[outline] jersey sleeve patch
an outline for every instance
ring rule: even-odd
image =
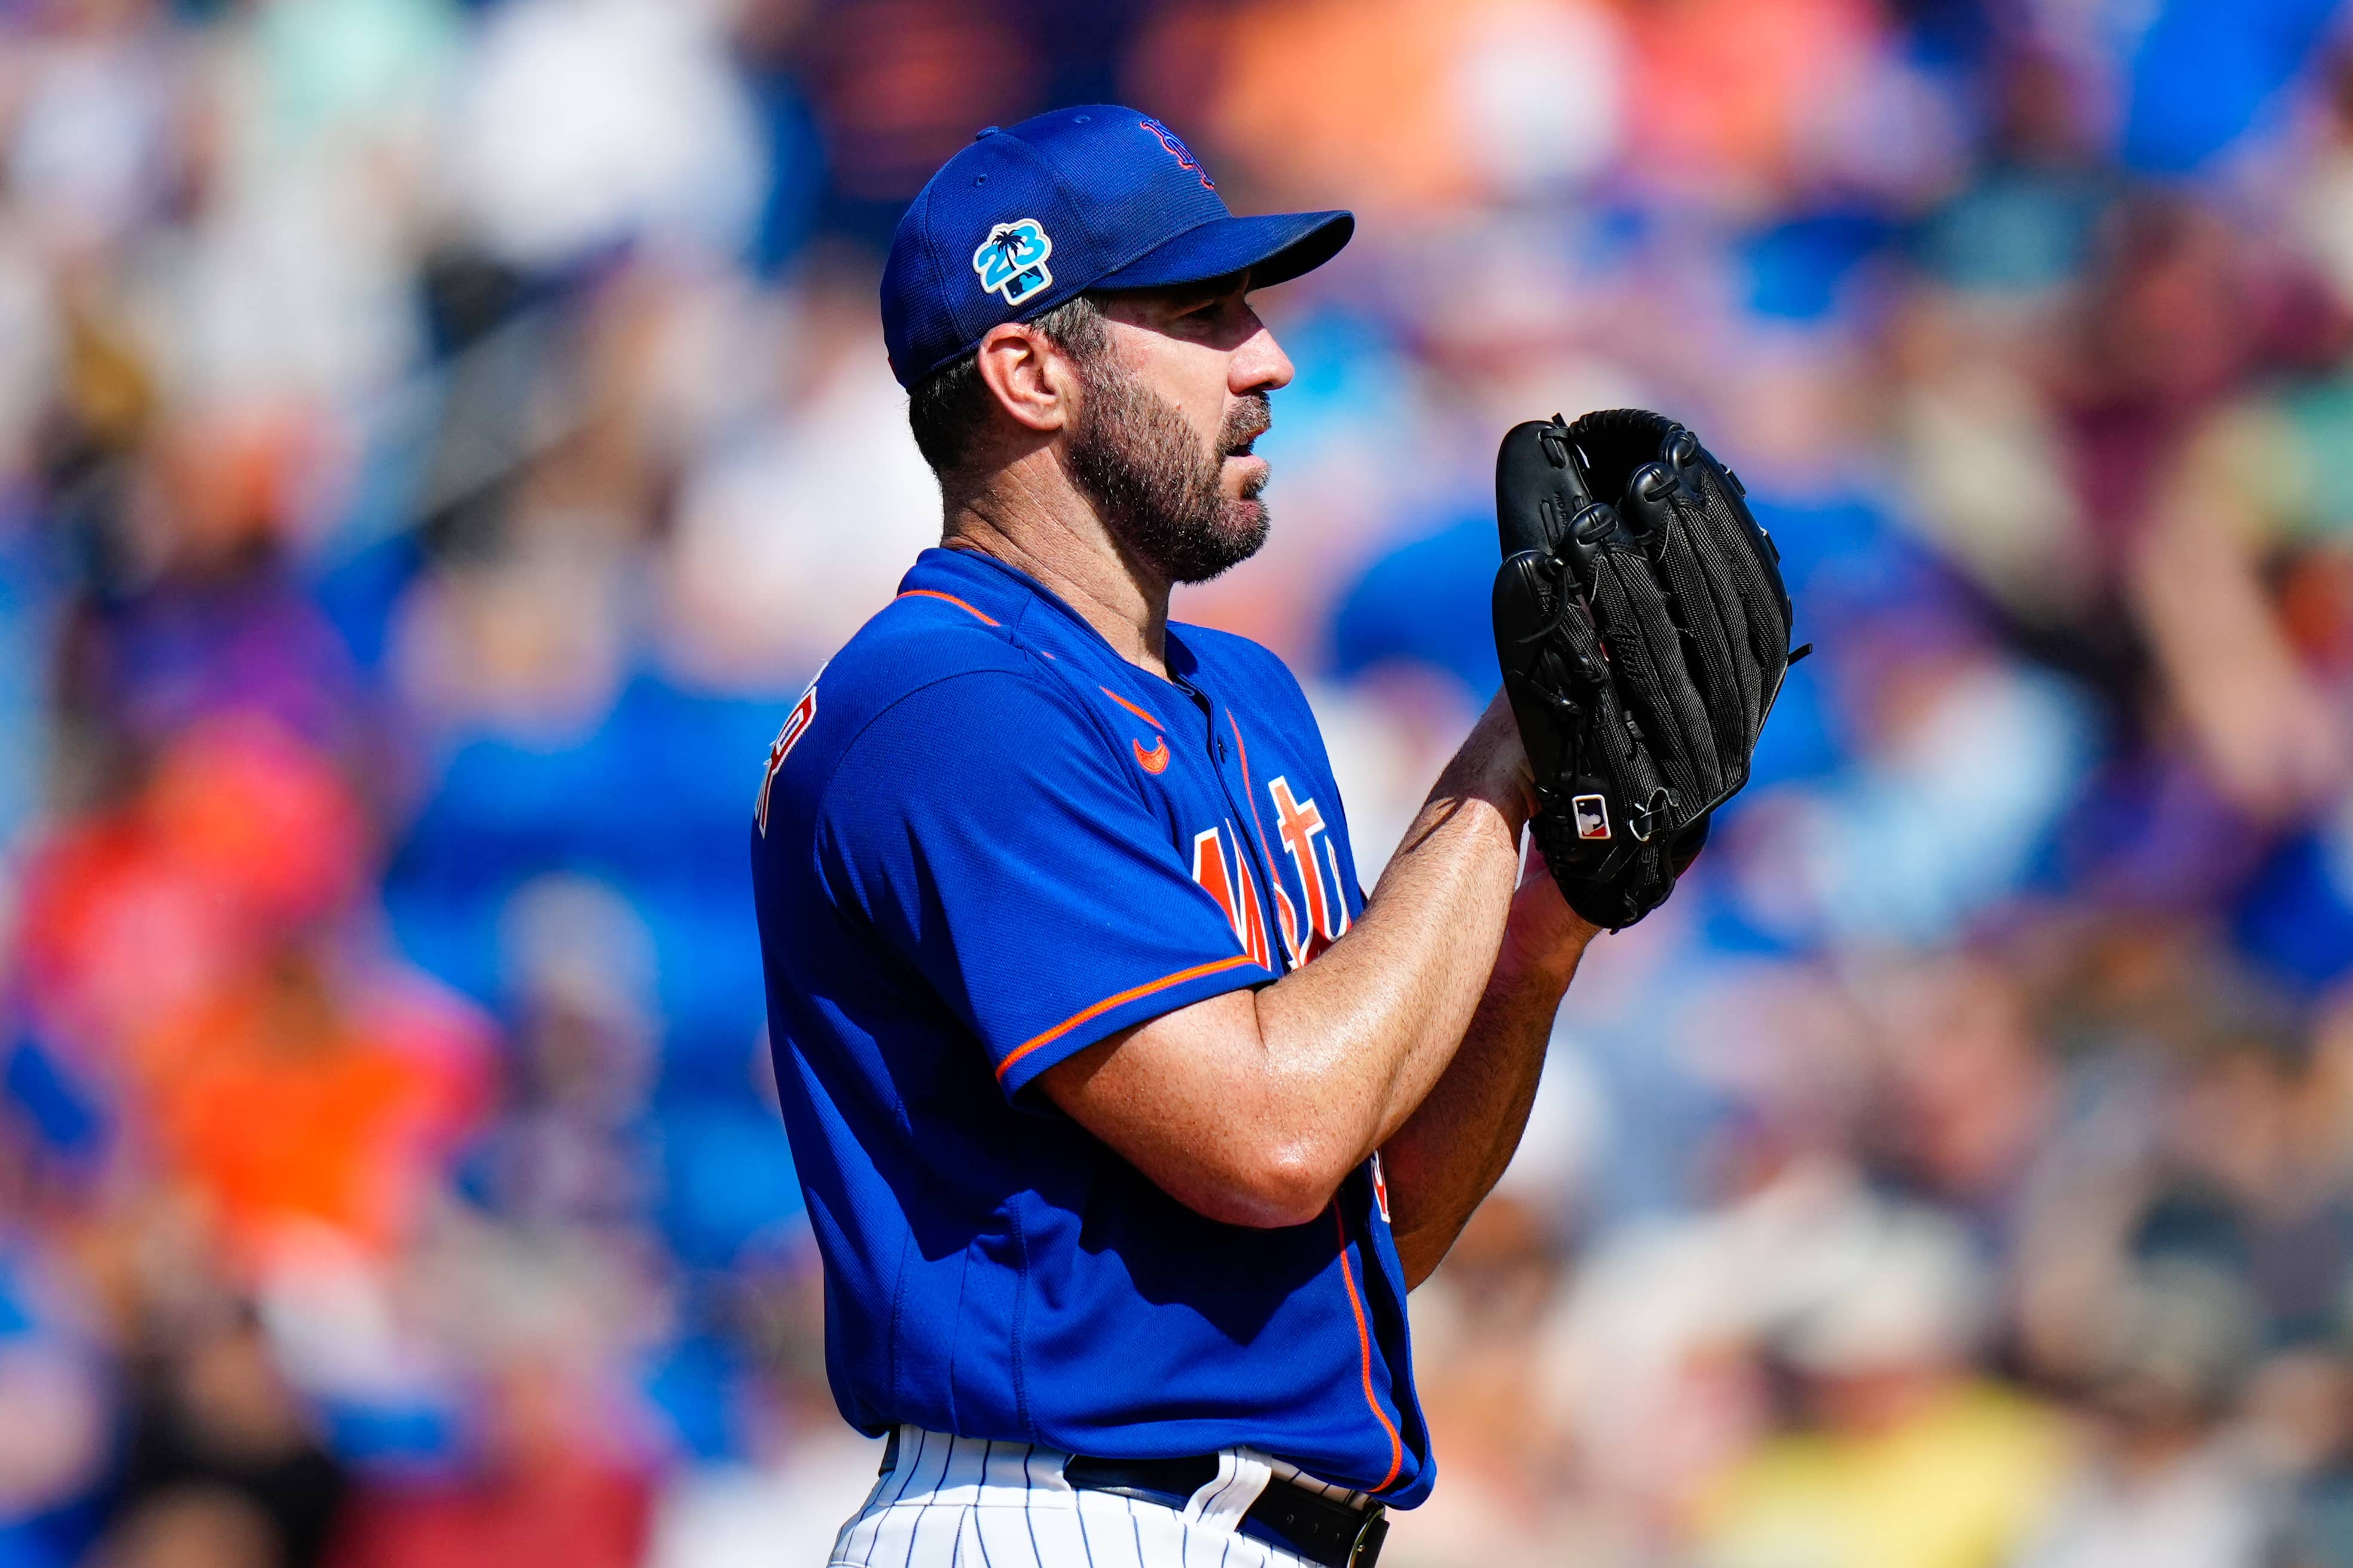
[[[818,705],[818,682],[813,679],[787,717],[772,744],[755,802],[755,820],[760,836],[765,838],[767,830],[771,794],[776,777],[790,754],[814,724]]]

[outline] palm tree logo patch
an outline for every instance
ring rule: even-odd
[[[972,265],[986,290],[1001,294],[1008,306],[1018,306],[1052,284],[1052,276],[1047,263],[1052,250],[1052,241],[1034,218],[1024,218],[994,226],[973,257]]]

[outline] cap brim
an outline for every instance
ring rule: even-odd
[[[1287,281],[1324,264],[1344,247],[1353,235],[1354,216],[1345,210],[1215,218],[1179,234],[1120,268],[1088,284],[1090,289],[1141,289],[1204,281],[1249,269],[1252,289]]]

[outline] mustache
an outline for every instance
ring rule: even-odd
[[[1227,414],[1219,434],[1220,456],[1246,455],[1256,439],[1271,426],[1271,403],[1267,394],[1259,392],[1243,395]]]

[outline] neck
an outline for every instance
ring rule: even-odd
[[[948,547],[980,552],[1026,573],[1060,597],[1130,663],[1166,679],[1166,629],[1171,584],[1113,536],[1095,510],[1066,482],[1046,485],[1020,482],[1026,477],[1001,470],[995,484],[980,492],[952,501],[946,509],[943,542]]]

